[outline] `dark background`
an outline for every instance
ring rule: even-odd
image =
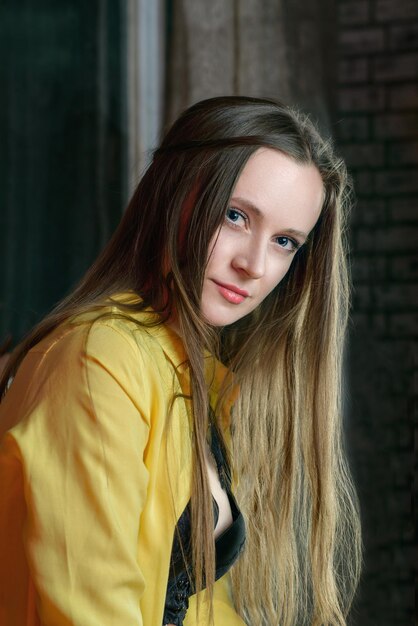
[[[417,337],[418,213],[418,4],[409,0],[321,0],[285,2],[169,0],[160,3],[165,13],[165,50],[163,125],[173,120],[182,108],[204,97],[233,93],[279,97],[312,113],[324,131],[333,136],[353,175],[357,198],[351,222],[351,260],[354,286],[346,369],[346,433],[351,462],[361,502],[365,549],[363,578],[349,624],[360,626],[406,626],[414,623],[413,568],[414,531],[412,518],[413,418],[416,414],[417,374],[416,341]],[[71,288],[107,240],[119,220],[128,197],[127,144],[128,140],[127,105],[126,3],[119,1],[5,1],[0,10],[0,250],[1,258],[0,305],[0,343],[11,333],[14,343]]]

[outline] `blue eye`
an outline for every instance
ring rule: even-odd
[[[235,224],[239,223],[240,219],[244,220],[244,224],[247,220],[247,219],[245,215],[241,212],[236,209],[229,207],[226,211],[225,215],[227,220],[231,223]]]
[[[276,240],[280,246],[287,250],[291,251],[295,251],[299,249],[300,248],[300,244],[296,241],[288,237],[284,236],[280,236],[276,238]],[[289,245],[290,243],[290,247],[289,249]]]

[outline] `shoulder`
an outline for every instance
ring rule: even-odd
[[[28,355],[39,355],[43,362],[58,365],[58,363],[69,364],[74,360],[78,361],[86,357],[99,359],[111,363],[145,365],[151,365],[162,355],[157,342],[153,341],[145,326],[140,324],[133,316],[122,315],[117,311],[94,312],[73,317],[56,328],[29,351]]]
[[[173,379],[163,350],[158,342],[142,327],[131,320],[118,317],[106,316],[88,320],[76,318],[59,326],[29,351],[21,364],[13,381],[0,406],[1,433],[31,418],[31,423],[48,420],[55,422],[64,411],[64,419],[73,420],[73,415],[80,411],[91,411],[92,406],[101,408],[101,413],[108,412],[113,407],[126,415],[129,408],[134,406],[148,423],[156,419],[168,403]]]
[[[140,399],[146,412],[151,411],[153,400],[168,393],[167,386],[172,377],[164,350],[154,336],[148,332],[146,327],[142,326],[134,319],[118,315],[101,317],[87,323],[73,324],[62,329],[55,338],[51,338],[49,346],[43,356],[50,375],[55,370],[63,375],[78,377],[91,388],[95,388],[97,392],[106,379],[115,381],[132,398]]]
[[[161,371],[165,370],[164,353],[144,328],[130,320],[106,315],[87,319],[82,315],[60,325],[30,350],[22,362],[4,400],[9,402],[13,399],[13,403],[32,400],[39,402],[41,398],[65,397],[70,394],[79,394],[93,385],[97,390],[99,384],[110,384],[114,381],[131,396],[147,398],[161,390]]]

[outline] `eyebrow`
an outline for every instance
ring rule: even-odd
[[[241,197],[236,196],[236,197],[231,198],[231,201],[236,201],[244,205],[255,213],[259,218],[264,218],[263,212],[255,205],[251,201]],[[296,235],[302,237],[306,241],[309,235],[301,231],[291,228],[284,228],[283,230],[288,233]]]

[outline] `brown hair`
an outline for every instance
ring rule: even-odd
[[[335,155],[329,142],[323,140],[308,118],[274,100],[233,96],[207,99],[188,108],[169,129],[140,182],[113,237],[77,287],[19,345],[5,370],[0,385],[2,394],[26,352],[68,317],[98,307],[117,292],[133,290],[143,299],[138,305],[120,306],[126,313],[154,305],[164,322],[175,311],[189,362],[194,446],[192,492],[192,548],[197,591],[205,581],[212,599],[214,575],[213,513],[204,457],[208,420],[208,390],[204,374],[203,350],[208,348],[231,368],[241,391],[233,412],[232,440],[234,472],[240,477],[236,495],[247,521],[247,546],[232,571],[233,593],[238,613],[251,625],[335,624],[343,626],[359,577],[361,556],[358,504],[343,451],[341,411],[341,371],[349,297],[345,239],[350,190],[344,163]],[[210,240],[221,224],[234,187],[247,160],[260,146],[279,150],[301,164],[315,164],[321,175],[325,191],[322,212],[306,244],[296,253],[287,275],[252,314],[219,332],[206,326],[200,315],[200,300]],[[191,210],[183,213],[191,192],[196,196]]]

